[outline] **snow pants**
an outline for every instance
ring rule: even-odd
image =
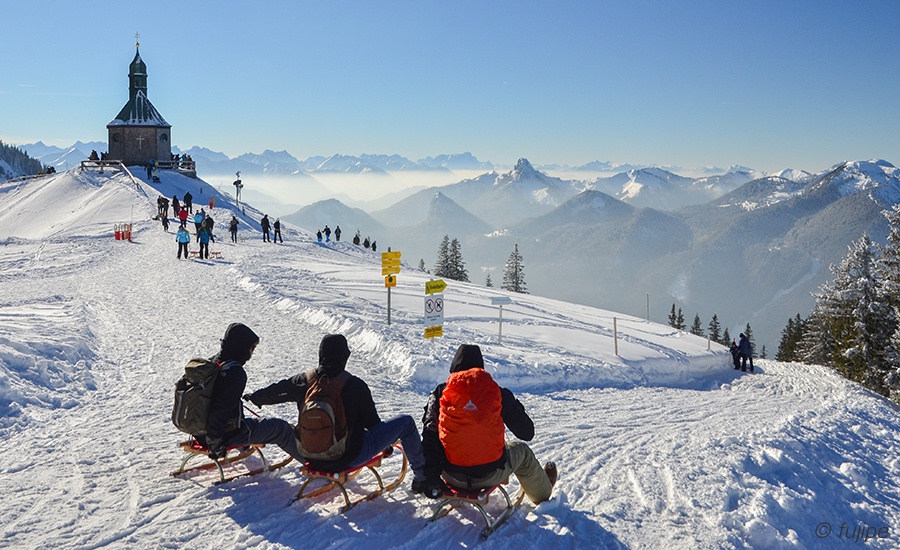
[[[464,488],[472,487],[477,489],[491,487],[501,483],[509,478],[510,474],[515,474],[526,495],[535,504],[548,500],[552,492],[552,485],[546,473],[530,448],[524,441],[514,441],[507,444],[507,452],[508,458],[505,467],[480,478],[470,478],[459,474],[443,473],[443,477],[447,483],[455,487]]]

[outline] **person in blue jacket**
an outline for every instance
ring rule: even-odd
[[[178,251],[177,258],[181,260],[183,250],[184,256],[187,260],[188,256],[188,244],[191,239],[191,237],[187,230],[182,226],[181,228],[180,226],[176,235],[176,241],[178,244]]]
[[[202,225],[198,233],[199,251],[199,255],[201,259],[209,259],[209,250],[210,234],[206,226]]]

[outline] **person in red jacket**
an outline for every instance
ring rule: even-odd
[[[558,475],[556,464],[550,461],[542,468],[530,447],[524,442],[534,438],[534,424],[522,405],[508,389],[499,387],[486,370],[480,348],[476,345],[464,345],[459,347],[451,364],[448,381],[437,386],[430,395],[424,411],[422,438],[425,461],[424,471],[426,483],[422,490],[426,496],[437,498],[443,495],[443,481],[457,488],[472,489],[493,487],[515,473],[525,493],[533,503],[549,500]],[[506,426],[522,441],[504,442]]]

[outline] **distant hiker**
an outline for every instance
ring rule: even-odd
[[[750,373],[754,372],[754,368],[752,358],[752,348],[748,338],[747,338],[743,332],[739,336],[739,341],[738,346],[741,359],[741,371],[747,371],[747,363],[749,359]]]
[[[371,244],[371,249],[374,253],[376,250],[376,241],[373,240]]]
[[[304,458],[298,453],[294,439],[294,432],[290,424],[278,418],[244,418],[241,397],[246,388],[247,376],[244,365],[252,356],[259,342],[259,338],[246,324],[232,323],[228,327],[222,340],[220,351],[212,358],[221,368],[213,389],[205,435],[194,435],[195,439],[209,451],[208,456],[214,460],[225,456],[228,447],[273,443],[300,462]]]
[[[353,244],[359,246],[361,241],[360,233],[358,229],[356,233],[352,240]]]
[[[160,217],[162,225],[164,229],[164,231],[168,232],[169,225],[168,218],[166,215],[161,215]]]
[[[177,198],[177,196],[173,195],[172,199],[172,203],[173,211],[175,217],[178,217],[181,209],[180,204]]]
[[[199,235],[200,229],[204,221],[205,217],[201,211],[194,215],[193,219],[195,226],[195,234]]]
[[[214,209],[215,203],[216,200],[214,195],[211,195],[209,199],[209,209],[212,210]],[[201,195],[202,193],[202,186],[201,188]]]
[[[232,242],[237,244],[237,236],[239,221],[234,214],[232,218],[229,225],[229,230],[231,234]]]
[[[168,215],[169,201],[166,197],[162,196],[161,195],[162,205],[162,211],[163,215],[167,217]]]
[[[193,198],[190,192],[186,192],[183,199],[184,207],[189,213],[193,213],[192,208],[192,198]]]
[[[188,218],[188,211],[185,209],[181,209],[179,212],[178,216],[181,223],[181,227],[186,227],[186,223]]]
[[[202,225],[198,231],[199,255],[201,259],[209,259],[209,250],[210,234],[206,226]]]
[[[163,205],[164,197],[161,195],[159,195],[157,201],[158,212],[158,216],[161,217],[164,215]],[[166,207],[168,203],[168,201],[166,201]]]
[[[269,236],[270,222],[268,218],[267,214],[262,218],[261,222],[261,226],[263,233],[263,238],[264,242],[271,242]]]
[[[331,229],[329,228],[327,224],[326,224],[324,228],[325,242],[330,242]]]
[[[339,226],[339,225],[335,228],[334,232],[336,240],[337,241],[339,242],[340,240],[341,230]]]
[[[363,244],[364,248],[369,249],[370,247],[370,241],[368,235],[364,240]]]
[[[439,384],[429,396],[424,412],[422,437],[426,462],[425,469],[426,483],[412,489],[434,499],[443,495],[443,480],[455,488],[488,488],[501,483],[514,473],[525,493],[533,503],[549,500],[558,475],[556,464],[548,461],[543,468],[526,442],[534,438],[534,424],[522,405],[509,390],[498,386],[486,370],[479,345],[459,345],[450,367],[450,375],[446,383]],[[505,442],[505,430],[507,426],[520,441]]]
[[[177,258],[181,259],[183,251],[185,259],[189,258],[188,248],[188,244],[191,240],[191,236],[183,225],[178,229],[176,236],[176,241],[178,244],[178,249]]]
[[[321,230],[317,230],[316,237],[317,235],[317,242],[320,243],[322,242],[322,234]]]
[[[320,341],[318,366],[313,370],[302,372],[244,397],[258,406],[295,402],[300,413],[296,430],[298,453],[305,456],[313,469],[336,472],[362,465],[399,439],[414,474],[413,487],[425,484],[424,461],[421,442],[414,419],[408,415],[399,415],[385,421],[380,420],[369,386],[361,379],[347,372],[346,364],[351,354],[346,338],[339,334],[328,334]],[[328,393],[339,392],[340,400],[334,410],[342,408],[344,421],[341,426],[335,426],[336,445],[331,437],[321,447],[317,447],[318,439],[306,427],[304,412],[308,394],[319,387]]]
[[[205,218],[203,223],[207,230],[208,230],[211,242],[215,243],[215,239],[213,231],[214,225],[214,219],[208,213]]]
[[[730,347],[730,351],[732,355],[734,368],[736,370],[740,370],[740,354],[739,349],[735,341],[733,339]]]
[[[281,226],[280,219],[277,217],[273,225],[274,232],[273,235],[273,242],[279,242],[283,243],[283,240],[281,232]]]

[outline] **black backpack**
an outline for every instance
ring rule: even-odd
[[[172,412],[172,422],[180,431],[193,435],[205,435],[207,431],[207,420],[211,404],[213,391],[216,380],[221,370],[221,364],[212,361],[204,358],[193,358],[186,364],[184,375],[176,384],[174,405]]]
[[[300,453],[307,458],[321,460],[334,460],[342,457],[346,449],[347,437],[349,432],[341,394],[344,386],[350,375],[345,371],[336,377],[318,376],[314,370],[307,372],[307,391],[300,412],[296,432]]]

